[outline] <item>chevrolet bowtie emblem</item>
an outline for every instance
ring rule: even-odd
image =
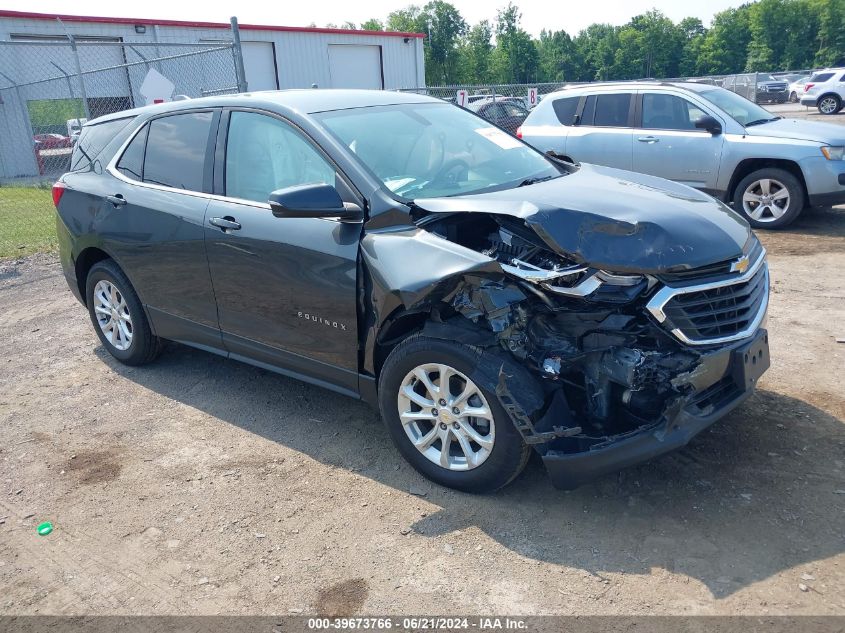
[[[745,272],[748,268],[750,264],[749,257],[744,255],[732,263],[731,268],[731,272],[737,272],[741,274]]]

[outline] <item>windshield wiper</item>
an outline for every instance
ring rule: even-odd
[[[745,124],[745,127],[748,127],[756,125],[762,124],[781,119],[782,117],[778,116],[776,117],[756,120]]]
[[[553,175],[549,175],[549,176],[530,178],[525,179],[518,184],[517,187],[521,187],[531,185],[549,180],[554,178],[558,176]]]

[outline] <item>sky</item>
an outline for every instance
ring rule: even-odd
[[[87,0],[83,3],[51,0],[29,0],[24,9],[20,4],[3,8],[49,13],[227,22],[234,12],[241,23],[305,26],[315,22],[318,27],[331,23],[340,24],[348,20],[358,24],[372,17],[383,19],[392,11],[410,4],[425,4],[426,0],[313,0],[309,2],[261,0],[240,0],[236,3],[212,3],[193,0],[146,0],[141,3],[116,3],[112,0]],[[706,26],[715,12],[742,4],[736,0],[711,0],[707,2],[692,3],[687,0],[599,0],[592,2],[565,0],[513,0],[522,12],[522,27],[536,37],[542,29],[564,30],[573,35],[590,24],[600,22],[622,25],[635,16],[653,8],[659,9],[676,22],[687,16],[700,17]],[[483,19],[495,20],[496,11],[507,4],[507,0],[452,0],[469,24],[473,24]]]

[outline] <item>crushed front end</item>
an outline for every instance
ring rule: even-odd
[[[763,329],[769,294],[768,270],[762,245],[752,236],[740,258],[676,272],[623,273],[600,269],[552,251],[525,222],[509,215],[453,214],[424,222],[425,230],[495,260],[504,274],[468,273],[439,297],[423,330],[426,335],[463,342],[481,349],[479,368],[473,378],[495,393],[526,441],[540,453],[556,487],[571,489],[597,476],[650,459],[679,447],[746,399],[769,364],[767,331]]]

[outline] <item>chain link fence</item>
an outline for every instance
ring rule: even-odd
[[[161,101],[169,101],[182,95],[195,98],[207,95],[238,92],[237,49],[231,41],[210,44],[128,43],[117,41],[0,41],[0,259],[52,248],[55,244],[55,218],[51,195],[51,184],[67,169],[83,123],[97,117]]]

